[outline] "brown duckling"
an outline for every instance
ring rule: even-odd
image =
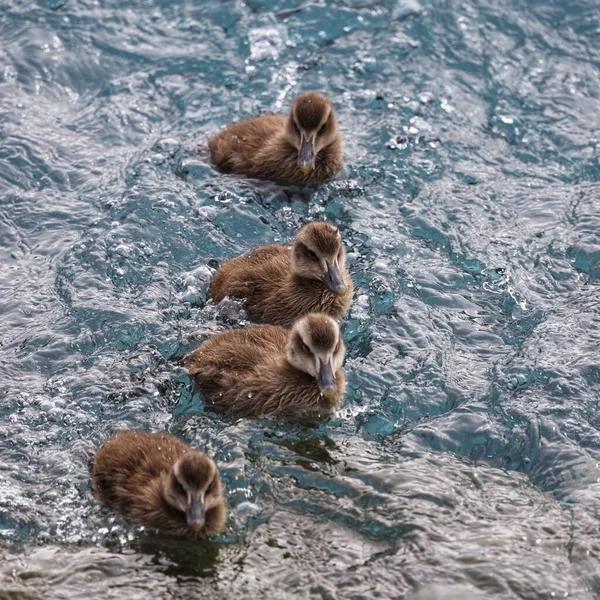
[[[270,245],[259,248],[247,255],[226,262],[213,277],[210,292],[215,304],[226,297],[245,299],[245,307],[251,319],[288,328],[298,318],[311,312],[322,312],[338,320],[344,315],[350,306],[353,290],[353,282],[345,267],[345,252],[339,230],[331,224],[323,222],[315,222],[304,226],[298,232],[292,247]]]
[[[217,411],[240,417],[252,417],[269,414],[301,417],[312,416],[329,416],[339,407],[345,392],[345,378],[342,370],[345,348],[336,321],[324,314],[312,313],[298,320],[290,330],[270,325],[262,325],[222,332],[209,339],[185,359],[190,374],[198,384],[208,405]]]
[[[231,125],[210,140],[209,146],[213,163],[223,172],[241,174],[256,178],[291,183],[318,183],[334,177],[343,166],[343,145],[339,132],[333,107],[327,98],[317,93],[307,93],[297,97],[288,116],[266,115]]]
[[[165,532],[178,535],[198,534],[204,537],[215,535],[223,529],[227,517],[219,474],[213,461],[206,455],[192,449],[172,435],[139,431],[124,431],[117,434],[103,445],[95,456],[91,469],[93,489],[97,497],[110,507],[120,512],[134,523],[156,528]]]

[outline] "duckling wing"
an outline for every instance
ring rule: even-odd
[[[209,399],[213,408],[220,412],[234,416],[245,417],[255,417],[268,414],[276,413],[278,406],[278,397],[268,380],[260,377],[253,373],[248,373],[243,377],[231,377],[222,386],[220,392]]]
[[[196,351],[188,356],[186,360],[190,374],[194,379],[207,403],[222,412],[231,412],[232,399],[238,396],[241,389],[250,381],[256,378],[256,374],[264,364],[284,356],[288,333],[285,329],[268,325],[264,325],[243,329],[226,331],[211,338]]]
[[[264,325],[241,329],[226,331],[214,336],[201,345],[199,349],[189,355],[185,358],[190,374],[194,377],[201,388],[209,387],[213,388],[230,387],[236,381],[246,376],[274,356],[284,356],[288,333],[285,329],[268,325]]]
[[[273,361],[270,365],[262,365],[260,369],[239,378],[212,399],[213,408],[221,412],[240,417],[257,417],[263,415],[272,415],[301,417],[311,414],[329,415],[331,411],[330,407],[323,403],[314,381],[310,376],[294,373],[289,373],[289,367]]]
[[[92,479],[94,489],[99,498],[108,504],[124,510],[149,482],[169,469],[175,459],[188,448],[175,437],[165,434],[153,434],[141,431],[124,431],[117,434],[103,445],[96,455],[93,462]]]
[[[290,249],[282,246],[270,245],[256,249],[249,254],[226,262],[215,274],[211,283],[211,295],[214,302],[219,302],[227,296],[246,300],[250,315],[254,318],[254,307],[267,301],[267,297],[277,288],[282,286],[290,270],[291,258]]]
[[[210,140],[209,145],[212,161],[222,171],[256,176],[255,171],[255,157],[270,139],[277,137],[283,131],[285,124],[285,118],[281,116],[267,115],[231,125]]]

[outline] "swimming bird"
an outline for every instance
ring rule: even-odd
[[[216,411],[239,417],[254,417],[262,415],[281,415],[289,417],[329,417],[340,405],[345,392],[345,378],[342,369],[345,347],[336,321],[324,314],[309,314],[296,321],[291,330],[271,325],[261,325],[221,332],[212,337],[184,359],[192,376],[202,392],[208,406]]]
[[[298,231],[292,247],[273,245],[263,246],[246,255],[226,262],[215,274],[211,283],[210,292],[215,304],[227,297],[245,300],[246,310],[250,318],[265,323],[288,327],[300,317],[311,312],[322,312],[336,319],[342,318],[350,306],[353,290],[353,282],[345,266],[345,252],[339,230],[333,225],[323,222],[314,222],[304,226]]]
[[[91,465],[92,482],[95,495],[110,507],[120,512],[132,522],[156,528],[165,532],[180,535],[192,535],[211,536],[220,532],[225,525],[226,513],[219,474],[213,461],[206,455],[191,448],[172,435],[139,431],[124,431],[118,433],[101,447]]]
[[[210,140],[209,147],[213,163],[223,172],[247,175],[251,177],[289,183],[318,183],[334,177],[343,167],[343,144],[338,128],[334,110],[329,100],[320,94],[311,92],[299,96],[294,100],[289,116],[267,115],[230,125]]]

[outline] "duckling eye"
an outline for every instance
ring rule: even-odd
[[[214,478],[209,485],[206,490],[206,494],[207,492],[209,494],[213,492],[216,486],[216,481]]]
[[[321,134],[324,133],[327,128],[327,123],[324,123],[319,130],[320,135]]]
[[[185,496],[188,494],[180,482],[175,477],[173,486],[176,493]]]
[[[311,354],[310,348],[302,341],[300,341],[300,346],[301,350],[307,354]]]
[[[307,255],[311,260],[318,261],[318,256],[311,250],[307,248],[306,253],[307,251]]]

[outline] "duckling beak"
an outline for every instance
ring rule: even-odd
[[[191,503],[186,513],[187,524],[193,532],[198,533],[201,531],[205,524],[205,513],[203,503],[203,497],[198,499],[192,499]]]
[[[347,291],[347,287],[343,280],[341,274],[337,265],[331,264],[327,261],[327,272],[325,282],[327,287],[332,291],[341,296],[345,295]]]
[[[306,174],[315,167],[315,156],[313,144],[314,136],[308,139],[307,140],[302,133],[301,140],[301,147],[298,156],[298,164],[302,172]]]
[[[319,389],[324,397],[328,399],[333,399],[336,395],[338,390],[337,383],[332,367],[331,358],[326,364],[319,358],[319,364],[320,366],[317,381]]]

